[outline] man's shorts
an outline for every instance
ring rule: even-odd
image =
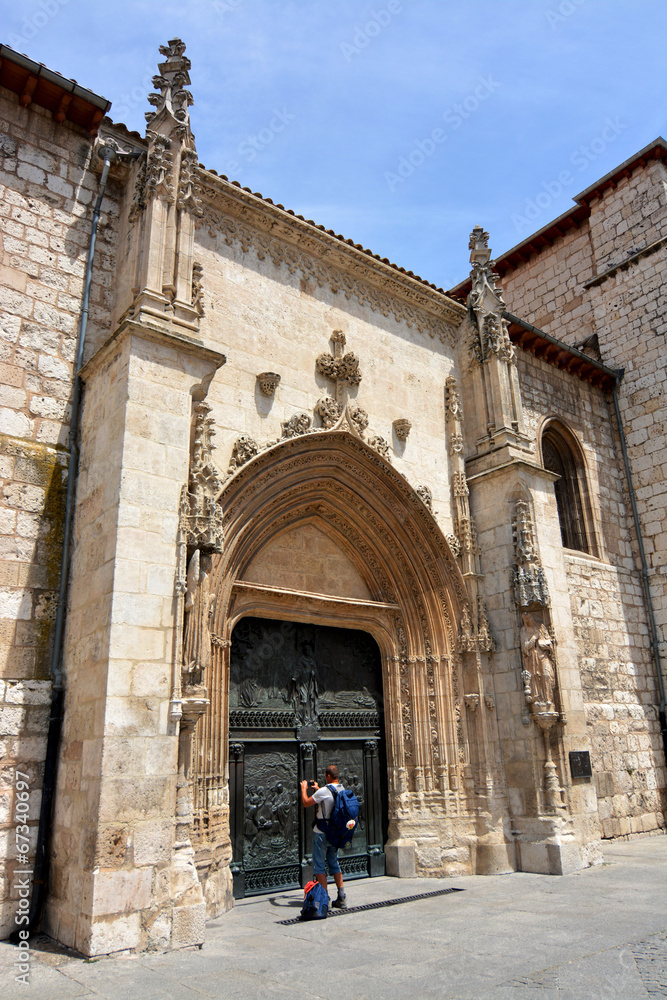
[[[327,840],[325,834],[317,830],[313,830],[313,870],[315,875],[321,874],[325,874],[325,857],[330,875],[342,872],[341,870],[337,855],[337,849],[332,846]]]

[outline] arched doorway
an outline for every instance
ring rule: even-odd
[[[282,440],[249,460],[228,479],[218,498],[223,511],[224,551],[212,557],[211,591],[216,595],[211,627],[214,660],[207,685],[211,706],[197,728],[193,758],[194,812],[193,842],[212,915],[227,907],[232,891],[232,838],[238,835],[230,826],[230,776],[237,764],[230,752],[231,653],[235,627],[246,617],[368,632],[380,651],[384,718],[388,828],[384,846],[389,874],[444,874],[450,870],[453,828],[468,870],[479,868],[480,851],[474,847],[483,829],[486,844],[505,841],[500,817],[505,785],[489,764],[489,747],[497,738],[489,712],[474,712],[484,700],[483,663],[470,648],[471,607],[461,571],[435,518],[414,487],[370,446],[346,429],[331,429]]]
[[[322,785],[327,763],[338,765],[342,783],[356,792],[361,804],[360,822],[352,845],[339,855],[346,879],[384,874],[387,824],[383,705],[380,651],[369,633],[301,622],[244,617],[234,627],[230,656],[229,725],[230,759],[229,776],[233,887],[234,897],[304,885],[312,876],[312,809],[305,812],[300,804],[299,781],[314,778]]]

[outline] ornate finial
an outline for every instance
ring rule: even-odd
[[[191,65],[190,60],[183,56],[186,46],[180,39],[174,39],[159,48],[160,53],[166,57],[165,61],[158,64],[159,74],[153,77],[152,83],[158,93],[151,93],[147,99],[157,110],[146,113],[146,120],[150,125],[163,111],[173,117],[180,125],[189,129],[189,120],[188,107],[193,104],[192,94],[184,87],[190,84],[189,70]]]
[[[475,318],[472,347],[473,358],[481,364],[492,355],[498,356],[501,360],[512,363],[515,357],[515,351],[509,336],[507,323],[503,316],[505,305],[498,276],[493,269],[494,263],[491,259],[491,251],[488,247],[489,234],[478,226],[473,229],[469,240],[472,288],[468,298],[468,306]]]
[[[469,249],[471,250],[470,263],[477,261],[482,264],[487,262],[491,256],[491,252],[488,247],[489,233],[485,231],[479,225],[474,227],[470,235],[469,242]]]
[[[357,385],[361,382],[362,376],[359,366],[359,359],[351,352],[343,354],[346,338],[342,330],[334,330],[331,339],[334,349],[334,354],[324,353],[318,356],[316,363],[316,371],[334,383],[336,388],[336,400],[342,410],[345,402],[344,389],[346,385]]]

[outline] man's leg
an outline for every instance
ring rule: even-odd
[[[313,862],[314,876],[323,888],[326,890],[327,886],[327,879],[325,867],[325,840],[324,836],[316,831],[313,832]]]
[[[343,876],[339,863],[336,849],[329,845],[327,852],[327,859],[329,870],[332,874],[337,888],[337,898],[331,905],[336,908],[345,908],[347,905],[346,898],[346,894],[344,889]]]

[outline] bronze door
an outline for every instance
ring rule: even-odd
[[[338,854],[346,879],[385,874],[383,846],[386,838],[386,769],[384,755],[380,653],[372,637],[361,631],[244,617],[235,627],[232,638],[230,680],[230,816],[235,897],[302,886],[312,877],[312,811],[301,807],[299,781],[315,777],[322,785],[327,763],[338,765],[343,786],[353,788],[361,804],[360,822],[350,848]]]

